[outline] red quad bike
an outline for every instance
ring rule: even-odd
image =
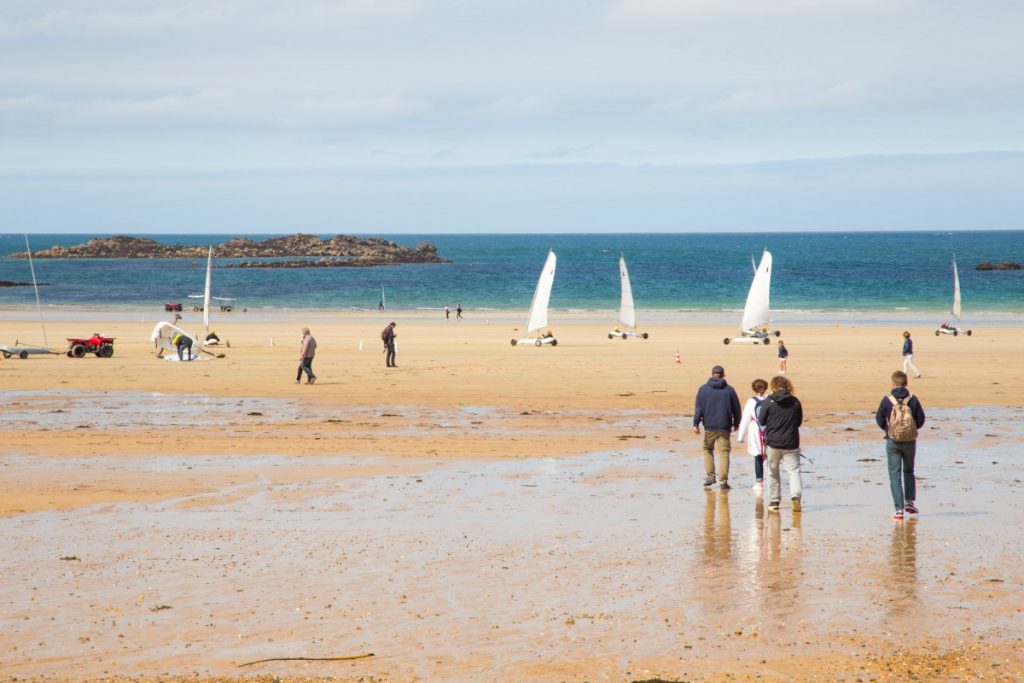
[[[173,302],[167,302],[164,306],[166,312],[180,312],[183,310],[183,306],[181,303]]]
[[[115,338],[103,337],[97,333],[87,339],[67,338],[69,348],[66,352],[67,357],[80,358],[84,357],[88,353],[94,353],[97,357],[104,358],[108,358],[113,355],[114,349],[113,345]]]

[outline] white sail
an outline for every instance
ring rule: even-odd
[[[556,263],[556,254],[550,250],[540,275],[531,305],[527,329],[527,333],[546,328],[548,324],[548,307],[554,278]]]
[[[624,257],[620,255],[619,269],[620,273],[621,293],[621,297],[619,315],[619,322],[626,327],[632,328],[636,328],[636,315],[630,280]]]
[[[196,336],[189,334],[180,328],[168,322],[160,322],[155,326],[151,335],[151,340],[154,344],[154,348],[173,351],[177,349],[173,342],[173,338],[178,334],[188,337],[193,340],[194,353],[198,353],[202,346],[202,343]]]
[[[32,279],[35,296],[37,304],[37,309],[39,316],[41,325],[44,347],[49,348],[45,328],[45,324],[42,312],[38,287],[30,245],[27,233],[24,235]]]
[[[756,270],[747,298],[741,323],[741,330],[745,331],[764,326],[768,324],[770,317],[769,309],[770,287],[772,264],[772,254],[766,249]]]
[[[204,311],[203,315],[204,331],[209,334],[210,328],[209,319],[211,303],[211,289],[212,267],[212,246],[210,246],[208,254],[208,259],[206,271],[206,276],[204,292]]]
[[[956,261],[954,256],[953,262],[954,288],[953,296],[952,315],[957,319],[961,319],[961,296],[960,285]]]

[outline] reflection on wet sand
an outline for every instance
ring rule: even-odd
[[[767,613],[776,618],[792,617],[800,601],[802,545],[802,514],[793,512],[791,526],[783,527],[782,512],[770,512],[763,520],[765,532],[767,553],[762,557],[760,574],[761,578],[762,603]]]
[[[706,494],[704,516],[704,544],[703,551],[705,566],[720,569],[729,563],[733,553],[733,546],[731,534],[731,522],[728,491],[713,492],[709,490]]]
[[[891,537],[889,553],[890,567],[886,583],[891,592],[889,603],[889,617],[911,615],[918,603],[917,521],[915,517],[904,522],[894,524]]]

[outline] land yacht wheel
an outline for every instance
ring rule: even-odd
[[[727,337],[725,338],[724,338],[723,342],[725,345],[729,345],[731,341],[731,339]]]
[[[511,346],[516,346],[518,342],[515,338],[511,339]]]

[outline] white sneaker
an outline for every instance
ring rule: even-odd
[[[761,495],[763,492],[763,482],[755,482],[752,487],[753,492],[758,495]]]

